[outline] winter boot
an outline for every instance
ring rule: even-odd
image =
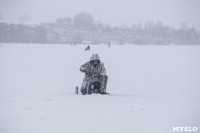
[[[80,90],[82,94],[82,95],[86,95],[87,91],[86,92],[86,88],[81,88],[81,90]]]

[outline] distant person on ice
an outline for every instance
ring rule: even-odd
[[[106,75],[106,71],[103,62],[100,61],[100,56],[99,58],[98,54],[93,54],[89,61],[84,64],[80,67],[80,71],[84,73],[85,73],[85,77],[83,81],[81,89],[81,93],[84,95],[88,93],[89,94],[94,93],[107,94],[106,92],[106,88],[108,76]],[[99,88],[98,90],[94,90],[94,86],[95,88],[97,84],[99,84]]]
[[[89,44],[85,50],[86,52],[88,50],[89,52],[90,48],[90,47]]]

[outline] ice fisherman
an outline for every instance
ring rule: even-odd
[[[88,93],[89,94],[91,93],[87,92],[94,83],[99,83],[100,85],[99,92],[95,92],[93,93],[107,94],[106,92],[106,88],[108,77],[106,74],[106,70],[104,66],[103,62],[100,61],[100,58],[98,54],[93,54],[90,59],[91,60],[87,62],[80,67],[80,71],[84,73],[85,73],[85,77],[84,77],[81,89],[81,93],[84,95]]]

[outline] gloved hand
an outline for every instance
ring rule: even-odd
[[[97,79],[98,78],[100,80],[104,79],[103,78],[103,76],[102,75],[98,75]]]
[[[90,78],[91,74],[90,72],[86,72],[86,76],[89,76]]]

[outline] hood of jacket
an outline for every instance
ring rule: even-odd
[[[90,61],[97,60],[99,60],[100,62],[100,58],[98,54],[93,54],[90,59]]]

